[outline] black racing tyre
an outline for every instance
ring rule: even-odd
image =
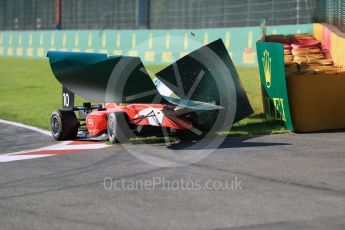
[[[55,139],[59,141],[66,140],[72,140],[76,138],[78,133],[78,129],[80,126],[80,124],[75,114],[72,110],[57,110],[52,113],[50,121],[51,131],[52,135]]]
[[[127,114],[123,112],[113,112],[115,113],[111,113],[108,115],[107,124],[107,130],[109,141],[114,144],[115,143],[119,143],[119,142],[123,143],[128,142],[130,137],[132,133],[129,127],[129,123]]]

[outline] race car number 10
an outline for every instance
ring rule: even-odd
[[[63,93],[63,106],[65,107],[69,107],[70,101],[69,94],[67,93]]]

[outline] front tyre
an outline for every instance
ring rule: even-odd
[[[121,142],[124,143],[124,142],[128,142],[129,138],[130,138],[131,132],[129,128],[129,124],[127,114],[123,112],[113,112],[115,113],[111,113],[108,115],[107,126],[107,130],[109,141],[113,144]]]
[[[76,138],[78,133],[78,129],[80,126],[80,124],[75,114],[72,110],[57,110],[52,113],[51,117],[50,122],[51,131],[53,138],[59,141],[68,140],[72,140]]]

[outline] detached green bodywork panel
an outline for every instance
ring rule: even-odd
[[[226,98],[231,92],[222,91],[220,85],[216,84],[226,84],[231,85],[231,82],[233,82],[236,97],[231,99],[236,100],[236,108],[231,108],[236,110],[234,121],[236,122],[254,113],[245,91],[242,85],[236,69],[224,44],[221,39],[218,39],[186,55],[157,73],[155,76],[171,89],[176,95],[182,99],[202,102],[215,105],[227,107],[229,105],[220,105],[221,98]],[[227,72],[220,72],[217,62],[223,62]],[[189,95],[189,90],[193,90],[193,94]],[[214,57],[216,59],[209,60]]]
[[[258,62],[262,91],[264,110],[267,119],[280,120],[284,122],[287,129],[293,132],[293,126],[291,116],[289,103],[286,82],[284,59],[284,48],[283,44],[267,42],[256,42]]]

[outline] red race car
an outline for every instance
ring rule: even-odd
[[[181,115],[176,114],[176,106],[157,104],[136,104],[122,105],[114,103],[107,103],[103,106],[92,106],[85,102],[83,107],[76,107],[72,110],[65,109],[54,111],[51,117],[51,128],[53,137],[57,140],[62,140],[75,139],[80,132],[82,130],[81,137],[85,136],[86,130],[89,137],[100,137],[102,134],[107,133],[110,142],[114,143],[119,141],[124,142],[130,138],[136,127],[149,126],[159,126],[167,128],[167,130],[173,129],[182,130],[191,130],[193,127],[193,116],[192,112]],[[73,110],[78,110],[81,118],[78,120]],[[79,121],[85,121],[82,123]]]

